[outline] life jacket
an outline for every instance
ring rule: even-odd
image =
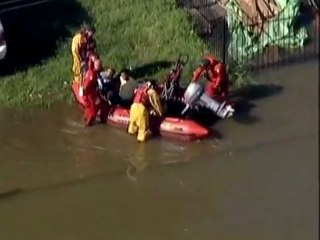
[[[143,88],[138,88],[135,94],[133,101],[135,103],[140,103],[144,105],[146,108],[149,104],[149,100],[148,91],[149,89],[146,87],[141,87]]]
[[[109,90],[113,90],[112,81],[114,79],[110,78],[109,78],[105,76],[100,73],[98,73],[97,82],[99,91],[103,92],[104,93],[108,91]]]

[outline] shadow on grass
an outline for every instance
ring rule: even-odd
[[[169,61],[157,61],[159,62],[154,62],[143,65],[132,69],[130,74],[133,78],[138,79],[147,77],[156,73],[163,69],[171,67],[173,64],[173,62]]]
[[[84,22],[91,23],[91,20],[88,14],[78,1],[74,0],[52,0],[33,5],[31,4],[39,2],[39,0],[27,0],[23,2],[23,6],[28,2],[29,6],[23,7],[20,2],[12,1],[12,3],[6,4],[5,8],[0,9],[0,18],[3,24],[5,33],[6,40],[8,47],[8,53],[5,60],[0,65],[1,71],[0,75],[8,75],[18,71],[24,70],[31,66],[38,64],[47,59],[55,54],[59,44],[72,35],[72,29],[80,27]],[[10,11],[6,10],[13,9]]]

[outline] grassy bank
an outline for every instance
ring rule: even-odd
[[[117,69],[130,66],[140,68],[140,77],[148,76],[158,78],[162,77],[169,66],[164,61],[175,59],[180,52],[190,55],[190,60],[185,72],[185,79],[189,79],[192,70],[199,56],[207,48],[194,32],[183,10],[175,8],[175,0],[82,0],[76,2],[81,5],[82,10],[92,21],[96,27],[97,31],[96,37],[99,51],[105,64],[112,66]],[[0,104],[8,106],[49,106],[54,103],[62,101],[70,102],[72,98],[70,89],[72,60],[70,50],[71,37],[82,22],[87,21],[88,17],[78,20],[78,25],[73,25],[67,28],[68,34],[65,40],[57,39],[58,45],[55,51],[44,60],[34,65],[0,78]],[[50,22],[51,26],[63,25],[62,19],[68,22],[69,18],[79,18],[76,14],[77,9],[72,9],[67,13],[55,13],[62,15],[58,18],[59,24],[55,21]],[[142,67],[148,63],[150,67]],[[47,36],[43,36],[44,41]]]

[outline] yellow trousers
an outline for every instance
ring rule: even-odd
[[[72,69],[75,83],[76,81],[78,84],[80,80],[81,66],[81,59],[80,59],[78,54],[74,52],[72,52],[73,58],[73,65]]]
[[[134,134],[138,133],[137,138],[138,141],[142,142],[146,141],[148,135],[149,119],[149,114],[147,110],[143,104],[137,103],[133,103],[130,110],[130,117],[129,122],[128,133],[133,134]]]
[[[80,52],[82,40],[82,35],[79,33],[73,37],[72,41],[71,52],[72,50],[73,61],[72,72],[73,70],[74,80],[75,82],[79,82],[80,81],[81,67],[81,59]]]

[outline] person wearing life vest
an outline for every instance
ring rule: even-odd
[[[214,68],[214,78],[212,82],[213,83],[208,84],[206,91],[206,93],[208,96],[216,98],[218,100],[227,100],[229,95],[229,77],[227,73],[226,69],[224,65],[220,63],[218,63]]]
[[[101,68],[101,62],[99,59],[95,59],[94,64],[89,66],[91,67],[86,71],[86,73],[84,77],[82,86],[83,88],[84,112],[84,124],[86,127],[91,126],[94,122],[99,111],[100,111],[100,120],[102,121],[106,120],[106,114],[103,108],[99,95],[97,88],[97,82],[98,74]]]
[[[86,27],[75,35],[72,40],[71,49],[73,57],[73,64],[72,69],[74,77],[74,82],[79,82],[81,77],[81,69],[85,67],[83,66],[88,63],[88,61],[90,54],[92,54],[96,52],[96,44],[94,38],[94,34],[95,30],[94,27],[93,27],[87,26],[89,27]]]
[[[88,56],[88,60],[87,64],[82,63],[81,66],[80,77],[77,83],[80,84],[79,89],[79,95],[82,96],[83,96],[83,83],[86,72],[90,69],[93,69],[94,67],[94,62],[100,57],[96,54],[90,54],[89,58]]]
[[[219,60],[215,59],[212,55],[209,55],[202,58],[200,66],[193,72],[193,76],[192,81],[196,81],[200,80],[200,78],[204,76],[208,81],[206,88],[206,94],[210,97],[224,98],[228,97],[229,80],[227,72],[225,67]]]
[[[130,111],[130,116],[128,130],[128,134],[134,134],[138,133],[137,138],[138,142],[144,142],[150,134],[149,127],[149,110],[150,106],[152,109],[151,114],[161,116],[163,115],[163,111],[159,96],[155,90],[155,85],[156,85],[155,81],[148,81],[144,87],[138,88],[135,94],[132,105]]]

